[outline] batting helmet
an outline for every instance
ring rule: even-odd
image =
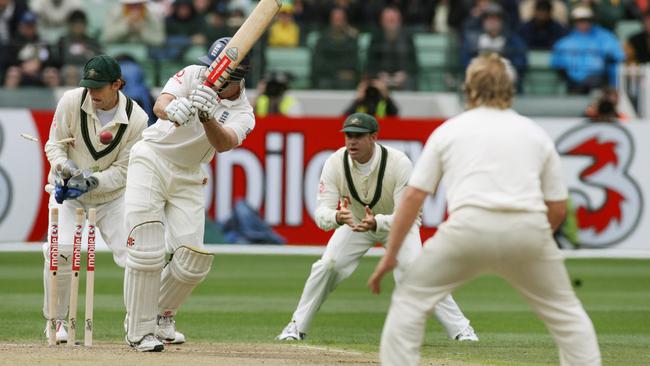
[[[210,47],[207,55],[202,56],[198,58],[200,61],[209,66],[213,62],[226,46],[231,39],[231,37],[224,37],[215,41]],[[243,79],[250,68],[250,59],[248,55],[246,55],[233,72],[230,76],[230,80],[235,81]]]

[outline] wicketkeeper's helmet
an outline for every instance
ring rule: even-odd
[[[198,59],[205,64],[209,66],[213,62],[226,46],[231,39],[231,37],[224,37],[217,40],[210,46],[208,54],[200,57]],[[230,81],[238,81],[244,78],[246,74],[250,68],[250,59],[248,55],[246,55],[233,72],[230,76]]]

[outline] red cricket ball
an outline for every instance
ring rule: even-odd
[[[113,139],[113,134],[109,131],[104,131],[99,134],[99,136],[100,142],[105,145],[107,145],[111,143]]]

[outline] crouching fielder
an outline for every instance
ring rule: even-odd
[[[252,108],[243,91],[243,78],[250,65],[247,57],[238,66],[228,82],[218,92],[199,84],[207,66],[191,65],[181,70],[167,82],[155,104],[154,111],[160,119],[143,133],[143,139],[133,147],[129,164],[125,199],[127,227],[129,231],[124,293],[127,314],[125,322],[127,343],[139,351],[161,351],[165,348],[162,342],[183,343],[186,336],[176,331],[174,317],[179,308],[198,284],[207,276],[214,256],[205,252],[203,242],[205,213],[203,189],[207,179],[200,165],[211,161],[216,151],[222,152],[230,150],[241,144],[255,124]],[[208,66],[227,44],[230,38],[221,38],[213,44],[209,54],[199,59]],[[172,253],[169,263],[165,264],[165,251]]]
[[[49,208],[56,207],[59,211],[59,266],[56,278],[56,302],[53,317],[57,320],[56,335],[57,342],[67,342],[66,321],[70,294],[73,238],[76,208],[87,210],[94,207],[97,212],[97,229],[113,253],[114,261],[121,267],[125,266],[126,256],[125,242],[127,235],[123,226],[124,206],[123,197],[130,149],[141,137],[142,132],[148,124],[145,111],[120,91],[124,85],[119,64],[111,56],[101,55],[87,61],[79,88],[65,92],[57,105],[45,150],[51,169],[48,179],[53,188],[49,203]],[[44,246],[45,261],[44,288],[44,314],[48,315],[50,283],[49,266],[49,240]],[[99,133],[109,133],[114,137],[107,144],[101,143]],[[46,336],[51,331],[48,326]]]
[[[560,160],[553,142],[543,130],[532,121],[509,109],[513,95],[513,74],[507,61],[495,54],[476,57],[467,69],[465,87],[469,110],[451,119],[434,131],[424,148],[396,213],[386,252],[369,281],[369,287],[377,294],[382,276],[397,265],[401,246],[427,194],[433,194],[443,175],[446,183],[449,218],[427,242],[422,253],[409,267],[395,289],[381,339],[380,358],[383,365],[417,365],[427,313],[452,291],[481,274],[492,273],[502,277],[520,292],[547,326],[559,347],[560,363],[564,365],[601,365],[600,354],[593,325],[573,290],[563,263],[563,257],[552,237],[552,233],[561,223],[565,214],[567,189],[562,178]]]
[[[326,161],[321,177],[316,218],[317,225],[324,230],[335,230],[321,259],[314,263],[297,307],[290,322],[276,339],[283,340],[303,340],[316,313],[326,298],[341,282],[352,274],[364,254],[377,243],[385,243],[394,218],[393,209],[400,200],[412,169],[412,164],[405,154],[400,151],[376,143],[378,127],[377,121],[370,114],[354,113],[346,119],[341,131],[345,133],[345,147],[341,148]],[[447,295],[434,309],[435,316],[445,329],[450,339],[477,341],[477,336],[451,295]],[[410,226],[403,248],[399,253],[401,263],[409,264],[420,254],[422,246],[420,239],[419,222]],[[401,267],[395,273],[396,281],[401,281]]]

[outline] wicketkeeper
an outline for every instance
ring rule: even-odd
[[[97,213],[97,229],[113,253],[113,258],[118,265],[124,267],[126,260],[126,231],[123,224],[124,210],[124,193],[130,149],[141,137],[142,131],[146,128],[148,118],[145,111],[119,90],[124,86],[119,65],[111,56],[101,55],[93,58],[86,63],[80,87],[66,92],[57,105],[45,151],[51,167],[48,179],[50,185],[54,186],[49,203],[49,207],[59,207],[59,264],[56,285],[57,342],[67,342],[66,322],[70,295],[72,252],[76,208],[83,208],[86,212],[90,208],[95,208]],[[44,275],[45,292],[43,313],[48,318],[50,281],[49,270],[49,239],[43,248],[45,258]],[[108,131],[114,138],[107,144],[101,143],[99,135]],[[75,138],[70,142],[58,142],[69,138]],[[46,337],[50,328],[46,326]]]

